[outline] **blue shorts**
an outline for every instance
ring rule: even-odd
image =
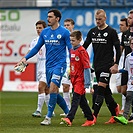
[[[48,87],[50,87],[50,83],[52,82],[58,86],[59,87],[60,87],[61,81],[64,74],[66,70],[66,67],[57,67],[59,68],[54,67],[54,68],[47,69],[46,67],[46,75],[47,83]]]

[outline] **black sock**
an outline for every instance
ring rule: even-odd
[[[116,113],[115,108],[117,107],[117,103],[115,102],[113,97],[111,96],[113,95],[106,95],[105,97],[105,101],[107,106],[110,111],[112,116],[116,116]]]
[[[98,114],[103,103],[104,98],[104,94],[105,88],[101,86],[98,86],[98,90],[95,102],[94,107],[94,114],[96,118]]]

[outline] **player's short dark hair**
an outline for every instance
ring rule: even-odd
[[[128,26],[127,18],[123,18],[119,21],[125,21],[127,28]]]
[[[133,10],[131,10],[127,13],[129,14],[133,14]]]
[[[52,9],[48,11],[48,13],[53,12],[56,17],[59,17],[59,22],[61,19],[61,12],[59,10],[55,9]]]
[[[42,24],[45,29],[47,26],[45,21],[44,20],[40,20],[38,21],[37,21],[35,25],[37,26],[38,24]]]
[[[72,25],[75,25],[75,23],[73,19],[69,18],[68,18],[63,21],[65,22],[71,22]]]
[[[82,39],[82,34],[79,30],[75,30],[71,32],[70,36],[72,37],[76,37],[77,41],[78,40]]]

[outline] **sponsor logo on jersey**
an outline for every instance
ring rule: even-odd
[[[109,73],[102,72],[100,75],[100,77],[109,77]]]
[[[60,80],[60,76],[55,74],[53,74],[52,79]]]
[[[75,56],[75,54],[71,54],[71,57],[74,58]]]

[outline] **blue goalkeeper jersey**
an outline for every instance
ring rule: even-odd
[[[59,67],[66,65],[66,47],[67,47],[69,51],[72,47],[71,43],[70,42],[70,33],[67,29],[62,26],[59,26],[57,29],[53,30],[49,27],[45,28],[40,35],[39,39],[36,45],[25,57],[27,60],[36,54],[43,45],[45,44],[46,50],[46,67],[48,68],[52,68],[56,66],[56,67],[60,66]]]

